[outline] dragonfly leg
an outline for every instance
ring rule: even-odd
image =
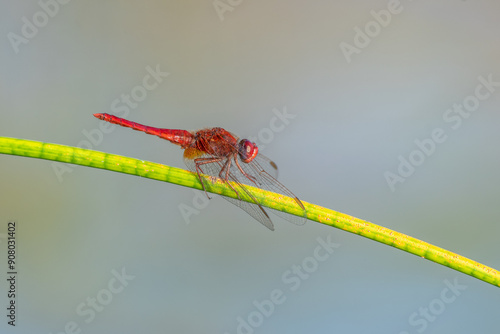
[[[255,177],[252,176],[246,173],[241,167],[239,163],[236,155],[235,154],[234,159],[236,164],[240,172],[247,178],[251,181],[258,187],[259,187],[258,183],[256,181]]]
[[[193,160],[194,161],[197,174],[203,189],[209,200],[210,199],[211,199],[207,192],[204,184],[201,177],[201,173],[203,173],[204,174],[202,168],[201,170],[201,165],[218,162],[222,160],[222,158],[198,158]]]
[[[220,178],[226,182],[233,190],[236,194],[239,200],[240,199],[241,200],[240,196],[237,190],[228,182],[230,169],[231,163],[231,157],[228,157],[226,161],[221,170],[219,174],[219,178]],[[225,174],[224,172],[225,170]],[[224,177],[223,175],[224,173]]]

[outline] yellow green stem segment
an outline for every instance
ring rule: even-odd
[[[0,137],[0,153],[48,160],[103,169],[171,183],[196,189],[202,189],[197,175],[185,170],[151,162],[96,151],[61,145],[28,140],[4,137]],[[302,201],[307,211],[307,219],[314,221],[365,237],[427,259],[471,276],[500,288],[500,272],[494,269],[449,251],[403,234],[345,214]],[[294,211],[297,207],[292,198],[285,198],[281,195],[252,187],[247,187],[255,198],[262,200],[262,205],[276,210],[298,215],[303,212]],[[221,195],[236,198],[236,194],[228,185],[221,181],[207,182],[206,191]],[[241,200],[251,201],[248,195],[242,193]]]

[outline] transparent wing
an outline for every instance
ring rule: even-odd
[[[249,195],[255,202],[251,203],[223,196],[221,197],[244,210],[255,219],[274,232],[274,226],[268,214],[258,202],[256,198],[250,194],[242,183],[238,181],[238,175],[240,178],[243,176],[239,170],[234,170],[234,160],[231,164],[228,175],[228,180],[235,182],[234,189],[238,194],[243,192]],[[219,178],[222,169],[228,158],[222,157],[218,159],[212,155],[207,154],[203,154],[198,157],[204,159],[216,158],[213,162],[207,163],[200,166],[200,168],[205,175]],[[196,164],[193,159],[184,159],[186,165],[192,172],[197,173]],[[202,182],[207,182],[207,180],[202,178]],[[240,177],[237,173],[238,171],[241,176]]]
[[[233,188],[238,194],[243,192],[253,199],[254,203],[247,202],[222,196],[226,200],[246,211],[250,215],[269,229],[274,231],[274,226],[268,214],[260,204],[259,200],[250,194],[247,189],[246,185],[257,187],[284,195],[294,199],[298,209],[303,213],[301,217],[271,209],[272,212],[293,223],[299,225],[303,225],[306,220],[306,211],[301,201],[289,190],[276,179],[278,172],[276,164],[266,157],[260,154],[253,160],[249,163],[245,163],[240,160],[237,154],[233,154],[229,157],[219,157],[200,152],[200,155],[196,157],[205,163],[198,165],[202,173],[210,176],[233,181],[235,185]],[[190,171],[197,172],[195,160],[189,158],[185,158],[185,162]]]
[[[250,162],[246,163],[239,161],[239,164],[245,173],[253,177],[259,188],[281,194],[291,198],[294,200],[297,207],[301,212],[301,216],[297,216],[271,209],[271,212],[297,225],[303,225],[306,221],[306,211],[301,201],[287,188],[277,180],[278,169],[275,163],[268,158],[260,154],[258,154],[256,158]],[[247,178],[245,178],[244,183],[254,186],[256,185]]]

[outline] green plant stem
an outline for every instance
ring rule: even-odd
[[[97,168],[168,182],[197,189],[202,189],[197,175],[188,171],[151,162],[90,150],[49,143],[4,137],[0,137],[0,153],[5,154],[36,158]],[[302,201],[307,211],[308,219],[368,238],[424,258],[471,276],[498,287],[500,286],[500,272],[494,269],[449,251],[403,234],[345,214]],[[253,196],[262,201],[262,205],[277,210],[297,215],[301,214],[293,200],[278,194],[252,187],[248,187]],[[221,195],[236,198],[235,192],[226,184],[218,179],[213,182],[207,182],[206,191]],[[248,196],[244,195],[241,199],[247,201],[252,201]]]

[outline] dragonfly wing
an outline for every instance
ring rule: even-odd
[[[270,209],[271,212],[297,225],[303,225],[306,221],[306,211],[303,204],[294,194],[278,181],[273,175],[277,175],[278,170],[276,164],[269,159],[259,154],[255,159],[248,163],[245,163],[239,160],[239,165],[244,172],[243,174],[236,164],[232,163],[230,167],[230,180],[238,183],[240,188],[249,194],[245,186],[246,185],[256,187],[284,195],[293,199],[301,213],[300,217],[291,214],[276,210]],[[255,203],[261,207],[259,200],[254,198]],[[258,162],[262,162],[267,168],[263,168]]]
[[[231,157],[231,162],[229,165],[229,174],[226,168],[221,175],[221,171],[224,167],[228,157],[220,157],[198,151],[199,154],[185,154],[185,162],[188,168],[193,172],[197,173],[196,164],[193,159],[193,156],[203,159],[207,162],[198,166],[203,174],[218,178],[225,179],[227,174],[227,179],[236,183],[234,190],[239,193],[243,191],[254,199],[254,203],[250,203],[222,196],[230,202],[236,205],[244,210],[257,220],[270,229],[274,231],[274,227],[268,215],[261,205],[260,201],[249,193],[245,185],[257,187],[280,194],[294,199],[297,207],[301,212],[300,216],[293,215],[277,210],[271,209],[273,213],[297,225],[303,225],[306,221],[306,211],[302,202],[289,190],[277,180],[278,169],[275,163],[263,155],[259,154],[249,163],[244,163],[237,157],[238,163],[242,170],[236,165],[235,160]]]
[[[233,204],[237,206],[245,211],[255,219],[272,231],[276,230],[269,216],[265,210],[259,204],[255,204],[228,197],[224,196],[220,196],[223,198]]]
[[[250,182],[248,184],[292,198],[301,212],[301,216],[292,215],[278,210],[271,209],[273,213],[297,225],[304,225],[307,219],[305,207],[298,197],[294,195],[291,191],[278,181],[273,175],[277,175],[277,169],[276,164],[267,158],[263,159],[258,159],[261,155],[260,153],[256,159],[248,163],[239,162],[241,167],[245,173],[252,176],[256,181],[256,185]],[[267,167],[265,169],[259,162],[264,163],[262,164]]]
[[[258,163],[261,168],[265,171],[271,176],[276,179],[278,179],[278,168],[276,164],[276,163],[263,154],[259,153],[254,159],[254,161]]]
[[[269,216],[262,206],[258,202],[256,198],[248,192],[246,188],[237,180],[238,174],[232,175],[237,172],[240,174],[239,170],[233,170],[234,160],[231,164],[228,179],[234,182],[234,190],[239,193],[244,192],[250,197],[254,199],[254,203],[251,203],[224,196],[221,197],[242,209],[255,219],[274,232],[274,226]],[[199,166],[203,174],[213,177],[220,178],[220,173],[227,159],[225,158],[218,159],[212,155],[202,153],[196,156],[199,158],[208,160],[213,159],[213,161]],[[185,163],[189,170],[197,174],[196,165],[193,159],[185,156]],[[205,186],[209,182],[206,178],[202,178],[202,182],[205,182]],[[243,178],[243,175],[239,176]]]

